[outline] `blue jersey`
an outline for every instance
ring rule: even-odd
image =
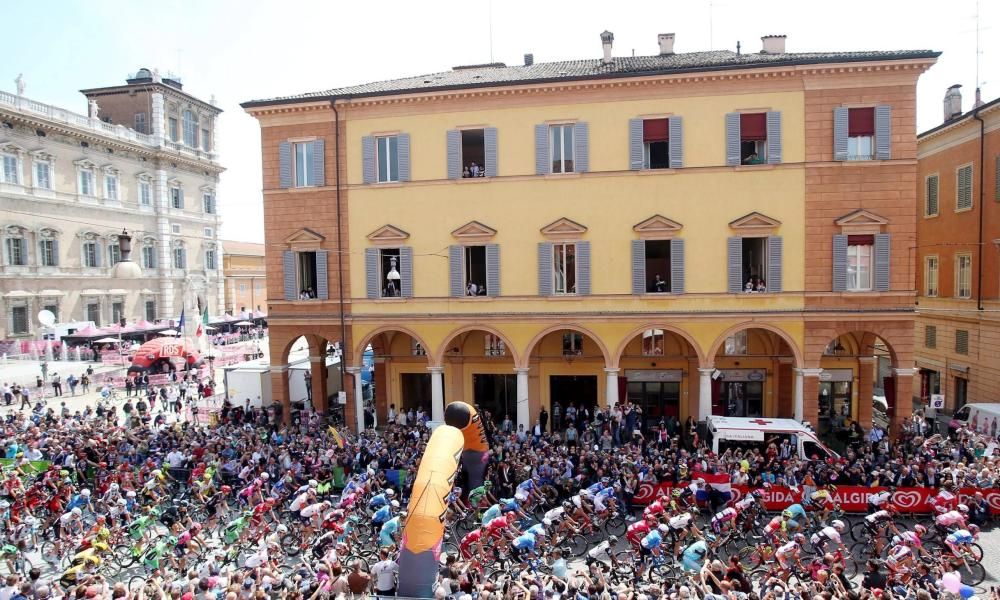
[[[90,502],[89,498],[86,498],[80,495],[75,495],[67,505],[67,511],[74,509],[72,508],[87,506]]]
[[[378,523],[384,523],[391,518],[391,508],[387,505],[378,509],[374,514],[372,518],[373,522]]]
[[[796,503],[789,506],[785,510],[791,513],[793,519],[804,519],[806,516],[806,512],[801,504]]]
[[[517,487],[518,490],[529,491],[533,490],[536,486],[535,482],[531,478],[520,483]]]
[[[525,533],[515,538],[512,542],[512,546],[518,550],[529,551],[534,551],[536,541],[534,536],[529,533]]]
[[[663,542],[662,537],[658,529],[649,532],[640,542],[642,548],[649,550],[652,550],[660,546]]]
[[[546,534],[546,532],[543,524],[539,523],[531,526],[524,532],[532,535],[537,537],[539,536],[544,537]]]
[[[400,518],[396,516],[383,524],[380,530],[379,537],[379,542],[381,546],[387,546],[394,543],[393,536],[400,530]]]
[[[519,505],[518,501],[514,498],[508,498],[506,499],[501,499],[500,504],[502,513],[505,513],[519,510]]]
[[[974,536],[969,531],[962,529],[953,532],[947,536],[946,541],[952,545],[965,544],[971,544],[974,540]]]
[[[494,504],[487,509],[483,514],[482,523],[484,525],[488,523],[492,520],[501,516],[502,512],[501,506],[498,504]]]
[[[614,498],[615,496],[613,487],[608,487],[603,489],[595,495],[595,499],[599,498],[603,500],[610,497]]]
[[[699,540],[686,547],[682,553],[681,562],[682,567],[687,571],[695,572],[701,569],[708,551],[707,545],[704,540]]]
[[[372,497],[368,502],[368,506],[372,508],[384,506],[390,503],[386,495],[383,493]]]
[[[586,488],[586,491],[590,493],[595,495],[603,490],[605,488],[601,482],[596,483],[591,485]]]

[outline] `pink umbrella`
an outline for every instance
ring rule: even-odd
[[[142,330],[149,329],[155,327],[154,324],[143,319],[137,322],[136,322],[134,326],[136,330]]]
[[[238,320],[238,318],[234,316],[229,314],[225,314],[224,316],[223,314],[223,320],[227,322],[233,322]]]

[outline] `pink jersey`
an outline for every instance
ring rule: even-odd
[[[960,525],[964,526],[965,520],[964,516],[961,512],[955,511],[949,511],[935,517],[935,521],[937,525],[945,526]]]

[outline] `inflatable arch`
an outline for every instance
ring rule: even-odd
[[[489,447],[480,417],[474,407],[464,402],[453,402],[446,407],[444,424],[435,429],[425,449],[414,482],[408,509],[408,516],[403,529],[399,566],[398,596],[433,597],[433,587],[438,569],[448,497],[451,492],[460,465],[465,472],[470,490],[483,484],[489,460]]]

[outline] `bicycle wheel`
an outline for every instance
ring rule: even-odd
[[[869,545],[865,542],[856,542],[850,546],[849,555],[857,560],[862,561],[869,557]]]
[[[974,587],[980,584],[985,578],[985,570],[979,562],[974,562],[970,560],[966,560],[964,565],[961,565],[958,569],[963,584]]]
[[[971,543],[969,547],[970,552],[977,562],[982,562],[984,556],[982,547],[976,543]]]
[[[112,559],[119,565],[120,569],[126,569],[132,566],[135,560],[131,547],[127,545],[122,544],[114,547],[112,551]]]
[[[750,546],[746,546],[738,551],[739,561],[745,570],[755,570],[759,568],[762,568],[766,561],[760,550],[760,547]]]
[[[852,539],[857,542],[861,542],[868,538],[867,528],[865,525],[865,521],[862,519],[853,524],[850,528],[850,534]]]
[[[579,558],[585,554],[589,546],[588,540],[583,536],[579,534],[572,534],[565,539],[562,545],[570,550],[570,554],[574,557]]]
[[[627,524],[624,518],[621,515],[617,514],[608,519],[604,524],[604,528],[608,535],[620,536],[624,534],[627,528]]]
[[[452,556],[459,557],[459,549],[458,544],[449,541],[442,544],[442,550],[441,559],[442,565],[445,564],[446,558]]]
[[[348,565],[352,565],[355,561],[360,562],[362,571],[367,573],[369,570],[369,563],[368,559],[362,556],[358,555],[354,555],[349,557],[346,563]]]
[[[146,575],[135,575],[128,580],[128,588],[131,593],[136,594],[145,586],[149,579]]]
[[[296,556],[302,552],[302,542],[299,534],[291,532],[286,534],[281,537],[280,542],[282,548],[288,556]]]
[[[60,558],[60,554],[57,550],[54,541],[50,540],[45,540],[41,546],[41,557],[47,562],[54,565],[59,563]]]

